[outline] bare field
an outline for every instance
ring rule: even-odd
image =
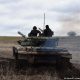
[[[68,79],[76,80],[80,80],[80,64],[78,64],[75,60],[73,65],[73,63],[72,63],[65,65],[56,65],[58,64],[50,65],[30,65],[25,62],[26,61],[22,62],[18,62],[20,63],[19,66],[20,67],[16,67],[15,63],[16,64],[12,54],[12,47],[14,46],[18,46],[16,42],[16,41],[20,39],[16,37],[0,37],[0,80],[68,80],[66,79],[70,80]]]
[[[19,37],[0,37],[0,57],[7,58],[12,58],[12,48],[13,46],[17,46],[17,42],[19,39]]]

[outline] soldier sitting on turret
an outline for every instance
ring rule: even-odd
[[[46,25],[46,29],[43,30],[43,36],[46,37],[52,37],[52,36],[54,33],[53,32],[49,27],[49,25]]]
[[[39,35],[37,34],[41,35],[41,33],[38,29],[37,31],[37,27],[35,26],[34,26],[32,31],[31,29],[31,31],[28,35],[29,37],[34,36],[35,37]]]

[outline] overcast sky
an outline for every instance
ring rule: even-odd
[[[80,0],[0,0],[0,36],[14,36],[18,35],[17,32],[18,31],[20,31],[27,35],[30,31],[34,25],[43,29],[43,15],[45,12],[45,18],[46,16],[45,21],[46,19],[45,23],[46,25],[47,23],[54,32],[56,37],[57,36],[61,36],[59,35],[63,36],[67,35],[67,32],[71,31],[75,31],[79,36],[80,34]]]

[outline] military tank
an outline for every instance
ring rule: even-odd
[[[66,48],[62,48],[58,47],[59,38],[51,37],[27,37],[23,34],[20,32],[17,33],[20,34],[22,37],[22,39],[18,41],[19,47],[13,47],[13,55],[15,60],[25,60],[29,63],[31,64],[42,63],[47,63],[52,64],[57,63],[61,64],[60,63],[62,64],[68,62],[70,62],[70,60],[72,57],[72,56]]]

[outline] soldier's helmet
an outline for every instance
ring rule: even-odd
[[[46,29],[49,29],[49,25],[46,25]]]
[[[34,25],[33,30],[36,30],[38,28],[35,26]]]

